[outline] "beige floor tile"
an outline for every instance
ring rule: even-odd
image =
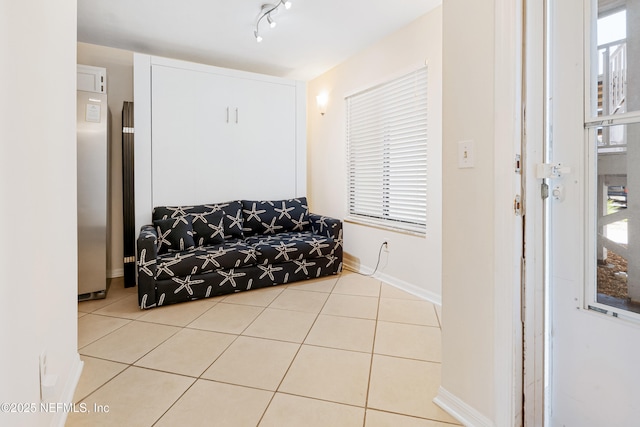
[[[154,427],[165,427],[186,426],[195,427],[200,426],[207,427],[211,426],[220,427],[252,427],[257,425],[272,397],[273,393],[249,388],[203,380],[198,380],[176,403],[160,420]]]
[[[232,335],[193,329],[183,329],[171,337],[134,364],[138,366],[179,374],[198,377],[226,350],[236,337]]]
[[[339,277],[340,276],[335,275],[319,278],[313,279],[296,282],[287,285],[287,289],[301,290],[310,291],[330,293],[333,289]]]
[[[443,427],[453,427],[452,424],[401,415],[367,409],[366,414],[366,418],[365,427]]]
[[[107,294],[107,298],[113,298],[115,299],[120,298],[123,296],[134,295],[138,295],[138,288],[134,286],[135,287],[124,288],[124,278],[115,278],[113,279],[109,279],[110,281]]]
[[[221,301],[188,325],[189,328],[202,329],[219,332],[234,334],[239,334],[249,326],[259,314],[263,311],[263,307],[258,307],[224,303]]]
[[[330,426],[351,427],[363,427],[364,409],[352,406],[285,394],[277,393],[274,397],[258,427],[326,427]]]
[[[327,299],[329,294],[318,292],[314,292],[286,289],[268,307],[273,308],[296,311],[301,311],[313,313],[319,313]]]
[[[433,400],[437,394],[441,379],[441,365],[436,363],[414,360],[378,355],[374,355],[370,381],[368,404],[369,408],[435,420],[456,423],[456,420],[436,405]]]
[[[423,301],[423,299],[415,295],[409,293],[391,285],[382,282],[381,291],[381,297],[398,299],[415,300]]]
[[[128,365],[85,356],[80,357],[84,363],[82,373],[74,394],[74,402],[78,402],[86,397],[128,367]]]
[[[108,335],[88,345],[80,350],[81,354],[100,358],[113,361],[132,364],[137,360],[153,349],[181,329],[176,327],[142,322],[133,321]]]
[[[281,385],[279,391],[287,393],[359,406],[365,406],[371,358],[371,354],[303,345],[300,350]]]
[[[183,327],[192,322],[205,312],[215,305],[219,301],[215,298],[204,299],[157,307],[144,311],[143,315],[137,319],[140,321]]]
[[[89,396],[83,401],[90,413],[70,413],[67,422],[66,427],[83,426],[151,426],[188,388],[196,380],[192,378],[140,368],[130,367]],[[93,412],[95,405],[108,406],[108,413]]]
[[[78,303],[78,311],[90,313],[114,303],[123,298],[132,295],[137,295],[137,287],[129,288],[124,288],[124,283],[123,278],[117,278],[113,279],[109,279],[108,289],[106,298],[93,300],[83,301]]]
[[[80,349],[102,337],[118,329],[131,322],[129,319],[120,319],[111,317],[88,314],[78,319],[78,348]]]
[[[78,311],[77,316],[79,318],[80,318],[88,314],[89,313],[86,313]]]
[[[128,295],[120,299],[113,303],[94,311],[94,314],[97,314],[130,319],[136,319],[145,314],[145,311],[140,309],[138,305],[138,296],[137,295]]]
[[[91,313],[97,310],[105,307],[116,302],[120,299],[125,297],[128,295],[122,295],[117,298],[111,298],[108,296],[104,299],[100,299],[78,302],[78,311],[87,313]]]
[[[300,346],[299,344],[241,336],[224,352],[202,376],[203,378],[228,383],[275,391],[278,387],[297,352]]]
[[[272,286],[274,287],[261,288],[248,291],[243,291],[228,295],[224,300],[225,303],[237,304],[254,306],[265,307],[267,306],[286,289],[284,286]]]
[[[376,319],[378,306],[378,298],[372,297],[348,295],[331,294],[328,299],[320,314],[370,319]]]
[[[376,323],[375,320],[344,317],[334,316],[320,315],[317,319],[305,341],[305,344],[355,351],[368,352],[372,351]]]
[[[400,299],[380,298],[380,302],[378,320],[382,320],[386,321],[439,327],[439,325],[434,304],[428,301],[404,300]]]
[[[298,343],[303,342],[313,323],[317,315],[313,313],[300,312],[270,308],[266,308],[241,335],[273,339]]]
[[[434,362],[441,362],[441,332],[439,328],[434,327],[378,321],[375,342],[374,353],[392,356],[416,359]]]
[[[377,297],[380,295],[381,282],[378,279],[353,273],[341,276],[333,290],[333,294],[340,294],[353,295]]]

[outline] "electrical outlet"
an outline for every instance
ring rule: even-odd
[[[47,372],[48,368],[47,363],[47,357],[46,352],[42,352],[39,357],[40,390],[41,402],[51,402],[55,394],[58,377],[57,375],[52,375]]]

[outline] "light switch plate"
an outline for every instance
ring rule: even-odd
[[[474,141],[470,140],[465,141],[458,141],[458,168],[470,168],[474,167]]]

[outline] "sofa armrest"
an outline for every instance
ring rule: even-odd
[[[137,260],[138,294],[139,306],[144,309],[155,306],[156,302],[155,279],[156,274],[157,242],[158,237],[156,229],[151,225],[145,225],[141,227],[140,235],[137,240]]]
[[[315,235],[316,234],[322,235],[336,240],[342,241],[342,221],[338,219],[333,218],[310,213],[309,217],[312,229]]]
[[[333,274],[336,274],[342,271],[343,251],[343,224],[341,220],[334,218],[310,213],[309,217],[313,233],[333,239],[335,243],[331,256],[335,258]]]

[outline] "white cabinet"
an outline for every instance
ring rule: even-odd
[[[302,82],[143,55],[134,56],[134,82],[136,129],[136,215],[138,227],[150,219],[152,206],[167,205],[186,205],[217,202],[236,199],[269,199],[290,198],[306,195],[306,114],[306,88]]]

